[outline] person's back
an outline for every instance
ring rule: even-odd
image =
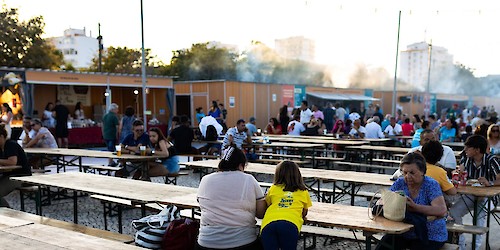
[[[256,224],[255,217],[261,218],[265,210],[265,206],[264,195],[258,183],[252,175],[244,173],[243,170],[246,163],[246,159],[242,151],[231,146],[225,153],[223,158],[219,164],[219,171],[204,176],[200,182],[197,197],[201,210],[200,227],[200,231],[198,239],[198,245],[206,248],[229,249],[237,248],[240,249],[254,249],[258,241],[256,234]]]
[[[192,152],[192,148],[191,144],[194,138],[193,130],[188,126],[184,125],[181,125],[173,130],[169,136],[173,139],[172,140],[174,147],[179,154],[184,154]]]
[[[307,214],[308,209],[312,204],[308,191],[303,181],[299,168],[295,163],[288,161],[284,161],[277,165],[273,184],[268,191],[266,195],[266,202],[268,206],[261,225],[261,238],[265,249],[296,249],[299,235],[304,219]]]
[[[126,115],[122,117],[121,124],[122,124],[120,134],[120,143],[126,137],[130,134],[132,134],[132,125],[133,123],[136,119],[136,117],[132,115],[133,116],[126,116]]]

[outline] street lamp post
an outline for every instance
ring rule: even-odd
[[[141,10],[141,30],[142,48],[141,46],[142,52],[142,64],[141,62],[142,68],[142,74],[141,72],[142,80],[142,87],[143,107],[143,116],[144,128],[147,129],[147,120],[146,109],[147,111],[146,104],[146,71],[145,58],[144,39],[144,35],[143,14],[143,0],[140,0]]]
[[[400,30],[401,12],[400,10],[399,13],[398,25],[397,40],[396,59],[395,63],[394,82],[393,88],[392,105],[392,113],[395,117],[396,115],[396,104],[397,86],[397,66],[398,62],[399,46]]]

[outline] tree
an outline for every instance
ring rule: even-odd
[[[225,79],[233,80],[236,79],[236,54],[225,48],[219,48],[216,46],[210,46],[208,42],[204,43],[193,44],[190,49],[186,49],[173,51],[173,56],[170,65],[167,66],[166,74],[173,76],[179,76],[178,80],[202,80]]]
[[[462,94],[476,95],[484,93],[485,89],[480,88],[478,79],[474,75],[474,69],[459,63],[454,65],[455,74],[453,79],[455,84],[454,89],[455,87],[455,93]],[[486,89],[486,93],[488,92]]]
[[[111,46],[107,49],[102,58],[102,71],[112,73],[135,74],[141,74],[142,68],[142,53],[141,49],[133,49],[125,47],[115,47],[117,48]],[[152,65],[153,58],[150,54],[150,49],[145,49],[145,53],[146,72],[150,72],[154,65]],[[96,57],[92,60],[92,64],[89,69],[90,71],[99,72],[99,66],[98,57]]]
[[[63,65],[63,57],[60,51],[56,50],[53,46],[41,37],[44,32],[44,28],[45,24],[42,16],[35,17],[25,22],[20,22],[17,9],[13,8],[9,9],[4,5],[0,13],[0,45],[0,65],[11,67],[58,69]]]

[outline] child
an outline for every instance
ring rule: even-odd
[[[264,249],[296,249],[300,230],[309,207],[311,207],[312,203],[307,189],[304,183],[298,166],[294,162],[284,161],[277,165],[273,184],[270,188],[265,198],[268,208],[262,221],[261,232],[261,237]]]

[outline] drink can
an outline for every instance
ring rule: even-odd
[[[454,172],[452,176],[452,182],[455,187],[456,188],[457,188],[460,180],[460,174],[456,172]]]

